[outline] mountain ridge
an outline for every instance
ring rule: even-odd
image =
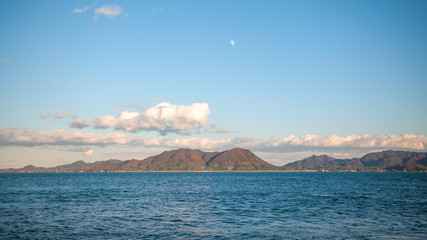
[[[284,165],[284,166],[292,168],[296,170],[305,170],[328,171],[403,171],[427,171],[427,152],[417,152],[405,151],[385,150],[387,151],[369,153],[359,158],[343,159],[338,159],[323,155],[318,156],[314,155],[310,157]]]
[[[124,161],[113,159],[88,163],[81,160],[68,164],[47,168],[30,165],[17,169],[0,169],[1,173],[10,172],[131,172],[166,171],[419,171],[423,172],[427,171],[427,152],[418,152],[389,150],[369,153],[359,158],[343,159],[334,158],[327,155],[315,155],[281,166],[275,166],[263,160],[247,149],[236,148],[220,152],[206,152],[196,149],[180,148],[180,149],[165,151],[157,155],[148,157],[142,160],[133,159]]]
[[[86,163],[81,160],[69,164],[46,168],[29,165],[19,169],[6,169],[0,170],[0,172],[124,172],[133,171],[137,172],[160,171],[278,171],[289,169],[272,165],[258,157],[249,150],[237,148],[220,152],[204,152],[200,150],[196,150],[182,148],[175,150],[165,151],[158,155],[148,157],[142,160],[134,159],[123,161],[113,159],[91,163]]]

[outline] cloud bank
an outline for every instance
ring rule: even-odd
[[[94,119],[84,119],[86,120],[77,119],[72,122],[70,126],[74,128],[82,128],[91,126],[97,129],[102,129],[111,128],[115,130],[120,130],[126,132],[157,131],[164,135],[173,132],[182,135],[187,135],[192,134],[194,130],[206,127],[206,121],[211,112],[207,103],[196,103],[189,105],[175,105],[165,102],[163,102],[141,113],[125,111],[121,112],[118,116],[106,115],[101,115]]]
[[[17,146],[29,146],[27,147],[48,145],[59,146],[73,146],[96,145],[102,146],[118,144],[121,145],[127,144],[131,142],[131,138],[122,133],[111,133],[105,134],[87,133],[76,131],[56,130],[50,131],[36,130],[24,129],[26,130],[8,129],[0,129],[0,145]]]
[[[215,139],[217,140],[206,138],[193,138],[187,137],[174,139],[165,137],[151,138],[132,137],[122,133],[110,133],[106,134],[86,133],[77,131],[55,130],[54,131],[6,129],[0,129],[0,145],[7,146],[43,146],[47,145],[58,146],[88,146],[127,145],[133,146],[183,148],[194,148],[208,150],[222,150],[237,147],[248,148],[255,151],[270,152],[294,152],[308,150],[328,150],[381,149],[397,149],[420,150],[426,150],[427,142],[427,138],[423,135],[379,135],[375,136],[365,135],[350,135],[344,136],[332,135],[325,137],[314,135],[296,136],[292,135],[282,138],[265,140],[255,137]]]
[[[370,149],[374,148],[383,149],[402,149],[425,150],[427,143],[427,138],[423,135],[417,135],[405,134],[403,135],[379,135],[375,136],[365,135],[348,135],[344,136],[332,135],[324,137],[315,135],[307,135],[299,137],[294,135],[277,139],[274,139],[261,144],[261,147],[265,149],[280,150],[284,151],[289,150],[320,149],[352,149],[356,148],[363,149]]]

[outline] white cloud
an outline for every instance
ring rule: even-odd
[[[79,118],[80,119],[76,119],[71,122],[70,127],[75,128],[79,128],[79,129],[91,126],[93,121],[92,119],[87,119],[83,120]]]
[[[94,121],[93,128],[112,128],[116,130],[121,130],[127,132],[154,131],[158,131],[164,135],[170,132],[174,132],[178,134],[185,135],[191,134],[191,131],[197,129],[205,127],[207,119],[210,114],[210,110],[207,103],[196,103],[189,105],[175,105],[165,102],[163,102],[141,113],[124,111],[116,117],[111,115],[98,116]]]
[[[231,46],[234,46],[235,45],[235,41],[234,40],[230,40],[230,42],[229,42]]]
[[[91,150],[88,150],[85,152],[84,153],[85,156],[91,157],[93,155],[94,151],[90,149]]]
[[[173,139],[164,137],[152,138],[131,137],[123,133],[110,133],[106,134],[88,133],[76,131],[56,130],[51,131],[7,129],[0,129],[0,145],[9,146],[84,146],[129,145],[135,147],[139,147],[143,146],[150,147],[185,148],[192,148],[208,150],[219,150],[230,149],[235,147],[248,148],[254,151],[261,152],[271,152],[284,153],[310,151],[325,151],[334,152],[338,151],[344,153],[349,151],[360,150],[399,149],[418,150],[426,150],[427,142],[427,138],[423,135],[380,135],[374,136],[364,135],[360,136],[356,135],[341,136],[333,135],[325,137],[310,135],[299,137],[292,135],[284,138],[276,139],[271,139],[266,141],[256,137],[215,139],[203,138],[192,138],[186,137]]]
[[[105,15],[110,18],[116,17],[118,15],[123,14],[123,11],[121,7],[117,5],[113,5],[109,6],[104,6],[95,9],[95,13],[96,15],[100,14]]]
[[[206,138],[179,138],[175,139],[162,137],[146,139],[146,138],[128,136],[123,133],[115,133],[101,134],[76,131],[68,131],[63,129],[50,131],[36,130],[27,129],[23,130],[13,129],[0,129],[0,145],[11,146],[26,146],[30,147],[35,146],[84,146],[95,145],[99,146],[114,145],[130,145],[135,147],[139,146],[158,147],[172,147],[177,148],[184,147],[189,148],[212,149],[221,149],[239,145],[243,147],[245,142],[253,142],[253,138],[234,138],[214,140]]]
[[[103,15],[104,15],[111,19],[119,15],[123,15],[127,16],[127,13],[124,13],[122,8],[118,5],[109,5],[111,6],[106,5],[99,8],[95,8],[95,14],[94,21],[97,22],[100,16]]]
[[[133,139],[130,137],[122,133],[111,133],[105,134],[87,133],[76,131],[56,130],[50,131],[36,130],[24,129],[26,130],[8,129],[0,129],[0,145],[19,146],[42,146],[46,145],[61,146],[73,146],[96,145],[103,146],[117,144],[121,145],[130,143]]]
[[[347,149],[360,148],[369,149],[373,148],[386,149],[409,149],[422,150],[426,148],[427,138],[422,135],[415,135],[405,134],[403,135],[379,135],[375,136],[365,135],[348,135],[344,136],[332,135],[325,137],[314,135],[307,135],[299,137],[294,135],[277,139],[273,139],[264,143],[264,148],[269,149],[279,150],[281,149],[289,151],[295,148],[298,149],[306,148],[317,149]]]
[[[175,139],[167,138],[154,138],[150,139],[136,138],[132,140],[132,145],[139,146],[166,147],[173,147],[177,148],[181,147],[205,149],[213,150],[230,149],[235,147],[248,148],[255,151],[268,152],[288,152],[311,151],[353,151],[356,149],[362,149],[366,150],[373,149],[397,149],[420,150],[426,150],[427,142],[427,138],[423,135],[380,135],[374,136],[364,135],[360,136],[356,135],[342,136],[333,135],[326,137],[322,137],[314,135],[307,135],[300,137],[292,135],[288,137],[277,139],[264,140],[257,137],[241,137],[220,139],[214,140],[207,138],[179,138]]]

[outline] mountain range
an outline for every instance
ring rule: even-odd
[[[136,172],[145,171],[427,171],[427,152],[394,151],[390,150],[381,152],[370,153],[360,158],[344,159],[338,159],[323,155],[318,156],[314,155],[310,157],[281,166],[275,166],[263,160],[247,149],[234,148],[223,152],[204,152],[200,150],[181,149],[166,151],[158,155],[141,160],[134,159],[125,161],[112,159],[104,161],[99,161],[92,163],[86,163],[83,161],[78,161],[70,164],[47,168],[33,166],[29,165],[19,169],[1,169],[0,172],[127,172],[132,171]]]
[[[256,156],[249,150],[237,148],[221,152],[204,152],[199,150],[181,149],[166,151],[158,155],[147,158],[143,160],[138,160],[134,159],[125,161],[111,159],[106,161],[100,161],[92,163],[86,163],[83,161],[78,161],[71,164],[48,168],[37,167],[29,165],[19,169],[6,169],[0,170],[0,172],[116,172],[139,171],[277,171],[290,169],[286,167],[283,168],[272,165]]]
[[[352,170],[357,171],[427,171],[427,152],[421,152],[397,151],[388,150],[388,151],[369,153],[360,158],[344,159],[338,159],[323,155],[318,156],[314,155],[304,159],[284,165],[295,170],[315,170],[320,171],[324,170],[331,171],[348,171]]]

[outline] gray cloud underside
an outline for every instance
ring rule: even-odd
[[[423,135],[379,135],[375,136],[365,135],[348,135],[344,136],[332,135],[325,137],[314,135],[297,136],[291,135],[287,137],[279,138],[274,138],[266,140],[255,137],[245,137],[227,138],[215,140],[207,138],[187,137],[174,139],[165,137],[151,138],[132,137],[122,133],[110,133],[106,134],[90,133],[76,131],[58,130],[48,131],[36,130],[0,129],[0,145],[7,146],[25,146],[29,147],[38,146],[97,146],[120,145],[155,147],[186,148],[194,148],[208,150],[216,150],[229,149],[235,147],[248,148],[255,151],[274,152],[290,152],[310,150],[382,149],[395,149],[426,150],[427,142],[427,138]]]

